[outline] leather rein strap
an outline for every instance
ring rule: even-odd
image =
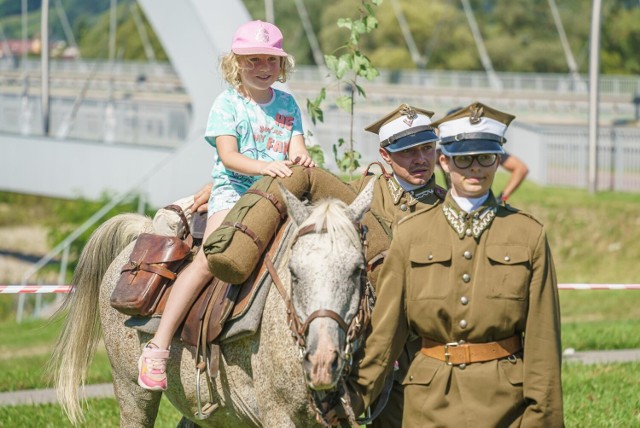
[[[329,309],[319,309],[310,314],[304,322],[301,321],[270,257],[266,254],[265,259],[265,264],[279,293],[283,299],[287,308],[290,328],[299,346],[305,348],[305,336],[312,321],[317,318],[327,317],[335,320],[346,335],[348,342],[352,342],[364,333],[365,328],[368,324],[370,319],[370,311],[368,308],[367,277],[365,271],[361,275],[361,295],[357,313],[349,325],[339,314]],[[309,225],[300,228],[295,239],[308,234],[317,233],[326,233],[327,229],[324,227],[317,232],[315,225]],[[363,247],[366,248],[366,239],[364,235],[367,231],[363,231]]]

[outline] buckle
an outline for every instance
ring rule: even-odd
[[[461,345],[457,342],[449,342],[444,345],[444,353],[445,363],[450,366],[453,366],[453,362],[452,364],[449,360],[451,354],[448,352],[450,347],[458,347]]]

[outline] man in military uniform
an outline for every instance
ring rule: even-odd
[[[434,170],[436,165],[436,142],[438,138],[431,123],[433,112],[403,104],[379,120],[364,129],[378,135],[380,143],[379,153],[384,162],[391,168],[391,174],[378,162],[369,165],[362,179],[350,183],[358,192],[372,179],[377,180],[371,209],[389,231],[398,220],[413,212],[442,200],[446,191],[435,184]],[[377,176],[370,172],[374,164],[378,164],[383,171]]]
[[[404,380],[405,395],[403,427],[448,426],[465,427],[528,426],[563,427],[559,301],[554,265],[543,226],[530,215],[509,206],[497,203],[491,189],[507,126],[515,117],[479,103],[475,103],[434,123],[439,127],[442,153],[439,161],[451,176],[452,186],[443,204],[434,205],[402,219],[394,229],[394,236],[378,281],[378,300],[372,316],[372,331],[367,339],[362,360],[348,380],[355,412],[369,405],[382,388],[384,375],[402,352],[407,338],[412,334],[422,337],[422,349],[416,355]]]
[[[379,176],[370,172],[373,164],[369,165],[362,179],[356,181],[350,184],[358,193],[371,179],[376,180],[371,208],[372,212],[386,229],[390,239],[396,223],[404,217],[419,210],[439,204],[444,198],[446,191],[435,184],[434,169],[436,165],[436,142],[438,138],[431,123],[432,112],[403,104],[365,129],[378,135],[380,143],[379,154],[392,171],[388,173],[382,164],[377,163],[382,170]],[[370,425],[377,428],[401,427],[402,422],[403,400],[402,380],[413,356],[421,347],[420,339],[409,342],[398,358],[397,369],[393,372],[394,380],[387,398],[385,393],[381,400],[385,407],[380,411],[378,402],[371,404],[371,410],[374,414],[380,412]],[[376,269],[378,265],[370,267]]]

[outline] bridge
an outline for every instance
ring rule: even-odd
[[[141,4],[174,64],[85,61],[81,62],[59,61],[50,63],[50,136],[43,135],[42,127],[40,64],[36,61],[22,62],[17,69],[14,62],[0,62],[0,139],[3,155],[0,159],[0,190],[69,198],[80,196],[97,199],[106,190],[116,193],[131,191],[144,195],[152,206],[160,206],[195,190],[208,180],[214,154],[202,138],[210,105],[223,86],[217,71],[217,57],[228,50],[229,36],[239,24],[250,19],[241,2],[229,1],[225,17],[214,25],[204,25],[200,16],[216,16],[215,6],[208,2],[193,0],[179,3],[142,0]],[[438,117],[451,108],[479,100],[516,115],[517,119],[508,131],[508,150],[526,159],[531,171],[529,178],[542,184],[586,186],[589,93],[569,74],[526,74],[493,72],[492,77],[502,83],[497,86],[487,73],[442,71],[384,71],[374,82],[362,82],[368,97],[357,104],[354,122],[354,139],[365,163],[378,158],[375,135],[363,132],[364,127],[399,104],[405,102],[433,110]],[[626,124],[638,119],[638,105],[632,102],[640,93],[640,76],[602,76],[600,80],[600,189],[640,191],[640,153],[640,128]],[[325,122],[313,127],[307,120],[306,127],[314,132],[309,142],[320,144],[327,155],[327,167],[334,170],[335,164],[330,157],[333,144],[349,135],[349,117],[326,103]],[[303,108],[307,98],[314,98],[325,82],[319,67],[299,67],[285,89],[292,92]],[[329,93],[329,98],[339,95],[338,89]],[[212,52],[208,55],[193,55],[192,52]]]

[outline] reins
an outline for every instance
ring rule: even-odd
[[[360,298],[356,314],[348,325],[341,315],[330,309],[320,309],[311,313],[303,323],[300,318],[287,291],[284,286],[270,257],[267,255],[264,260],[265,264],[274,283],[286,306],[288,322],[291,333],[298,347],[300,359],[304,358],[306,350],[306,336],[310,323],[317,318],[330,318],[337,322],[340,327],[345,333],[346,338],[343,356],[345,363],[344,369],[340,376],[339,387],[334,390],[330,398],[328,393],[321,400],[317,395],[316,391],[310,390],[310,401],[320,421],[328,428],[330,425],[320,407],[325,407],[328,400],[340,400],[347,413],[350,424],[354,427],[359,427],[355,417],[345,385],[345,380],[352,367],[354,350],[357,349],[356,343],[362,338],[370,320],[373,298],[373,289],[368,279],[366,269],[363,269],[360,275]],[[316,225],[310,224],[299,229],[292,246],[298,238],[307,234],[322,233],[327,233],[326,226],[317,231]],[[366,238],[367,230],[365,225],[355,224],[360,232],[361,241],[365,254],[368,246]]]

